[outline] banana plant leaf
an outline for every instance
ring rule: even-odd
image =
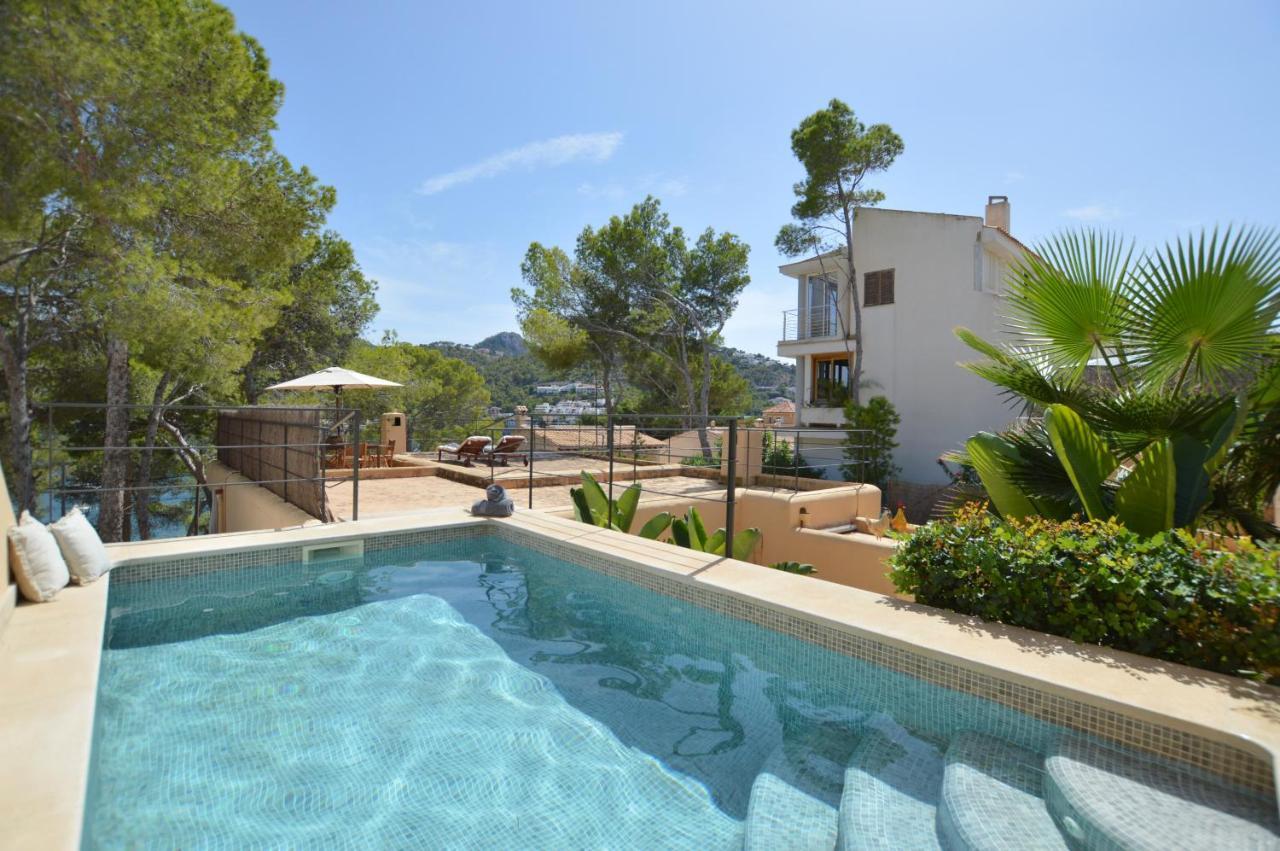
[[[640,485],[633,484],[626,489],[614,505],[613,516],[613,522],[621,531],[629,533],[633,522],[641,493]]]
[[[725,551],[726,536],[726,530],[722,527],[711,534],[704,546],[704,551],[710,554],[723,555]]]
[[[965,442],[969,460],[977,472],[997,512],[1003,517],[1021,519],[1037,513],[1034,503],[1009,477],[1009,466],[1018,462],[1017,448],[1003,438],[987,432],[981,432]]]
[[[578,521],[596,525],[590,507],[587,502],[583,489],[579,488],[570,488],[570,494],[574,507],[574,511],[575,517]]]
[[[792,561],[775,562],[769,566],[774,569],[784,572],[805,575],[810,575],[818,573],[812,564]]]
[[[1187,434],[1176,435],[1172,441],[1172,451],[1177,477],[1174,522],[1178,527],[1191,526],[1211,500],[1211,485],[1213,474],[1221,464],[1247,422],[1250,405],[1245,397],[1236,398],[1235,404],[1221,413],[1212,430],[1212,438],[1207,442]]]
[[[744,561],[748,560],[755,549],[762,535],[761,531],[756,528],[749,528],[735,534],[733,542],[733,558]]]
[[[1177,469],[1175,465],[1173,443],[1168,437],[1150,444],[1137,458],[1134,467],[1123,480],[1116,493],[1115,506],[1117,518],[1127,527],[1138,534],[1148,536],[1169,530],[1174,525],[1177,482]]]
[[[688,514],[688,523],[692,537],[697,540],[697,545],[695,549],[705,552],[710,552],[707,548],[708,534],[701,517],[696,508],[690,507]]]
[[[685,520],[677,518],[672,521],[671,528],[672,536],[671,540],[678,546],[701,551],[700,541],[695,547],[695,540],[690,534],[689,527]]]
[[[581,475],[583,485],[582,490],[586,503],[590,510],[590,515],[594,524],[601,527],[608,525],[609,505],[609,500],[602,488],[590,474],[584,471]]]
[[[663,512],[656,515],[643,525],[639,532],[639,536],[645,538],[655,540],[672,525],[673,517],[669,512]]]
[[[1109,515],[1104,499],[1103,484],[1119,464],[1102,440],[1075,411],[1063,405],[1048,406],[1045,416],[1045,426],[1058,457],[1066,470],[1090,519],[1106,519]]]

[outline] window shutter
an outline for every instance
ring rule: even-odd
[[[888,269],[864,273],[864,306],[876,306],[894,303],[894,280],[895,270]]]

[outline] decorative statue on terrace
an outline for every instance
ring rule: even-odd
[[[475,502],[471,508],[471,512],[474,516],[493,517],[510,517],[514,511],[513,502],[501,485],[491,484],[486,489],[486,498]]]

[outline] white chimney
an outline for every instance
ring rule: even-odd
[[[1010,232],[1010,206],[1008,196],[988,196],[985,212],[985,222],[987,226],[999,228],[1006,232]]]

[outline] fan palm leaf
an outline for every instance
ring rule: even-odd
[[[1006,296],[1008,300],[1007,325],[1018,344],[1034,350],[1056,369],[1064,370],[1071,379],[1078,379],[1093,359],[1101,357],[1117,385],[1122,380],[1115,361],[1124,348],[1125,292],[1133,246],[1117,236],[1093,231],[1059,234],[1038,247],[1037,252],[1028,252],[1010,274]]]
[[[953,330],[957,337],[969,346],[987,357],[984,361],[960,362],[960,366],[1001,388],[1007,397],[1019,399],[1033,407],[1045,407],[1058,402],[1080,408],[1087,403],[1087,398],[1093,391],[1079,380],[1064,375],[1034,350],[1026,348],[1000,347],[982,339],[969,329],[961,327]]]
[[[1272,330],[1280,307],[1280,234],[1272,230],[1249,229],[1234,231],[1230,229],[1183,240],[1143,258],[1129,284],[1129,321],[1134,357],[1144,362],[1153,381],[1171,382],[1176,393],[1190,381],[1217,388],[1255,367],[1258,360],[1276,352],[1277,342]]]

